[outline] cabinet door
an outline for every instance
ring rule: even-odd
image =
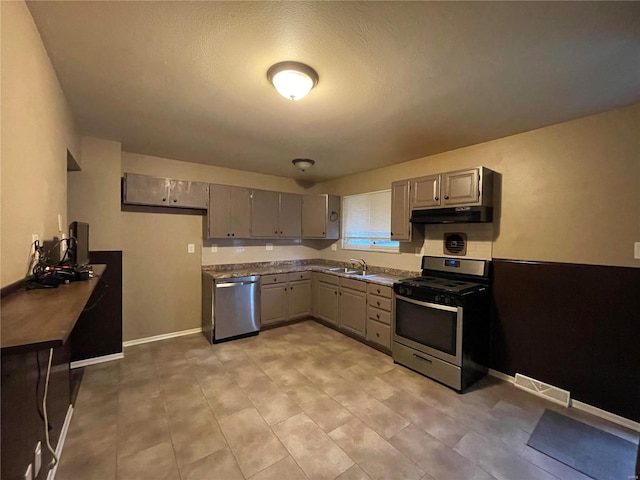
[[[228,224],[231,237],[240,238],[250,238],[251,214],[251,190],[240,187],[229,187],[229,203]]]
[[[338,326],[338,286],[333,285],[322,282],[318,282],[317,291],[318,294],[317,299],[317,314],[319,318]]]
[[[124,202],[128,204],[133,204],[157,206],[169,206],[169,195],[170,181],[168,178],[126,173],[125,176],[125,189]]]
[[[251,238],[274,238],[280,236],[279,222],[278,224],[280,196],[278,192],[258,190],[253,190],[251,197]]]
[[[289,319],[293,319],[302,318],[311,315],[311,284],[310,280],[293,281],[289,283]]]
[[[440,206],[440,175],[433,175],[418,178],[411,180],[410,208],[420,208]]]
[[[211,184],[209,187],[209,202],[207,214],[208,232],[208,238],[225,238],[230,236],[229,225],[230,193],[230,186]]]
[[[208,202],[208,184],[201,182],[196,182],[172,179],[170,182],[170,200],[169,205],[186,208],[191,208],[206,209]]]
[[[261,324],[264,325],[285,321],[288,317],[287,305],[288,283],[265,285],[261,287]]]
[[[280,193],[279,224],[279,235],[282,237],[290,237],[297,238],[301,237],[302,209],[302,195],[284,193]]]
[[[479,199],[479,181],[478,168],[466,170],[446,173],[442,175],[443,179],[443,204],[447,206],[469,204],[477,203]]]
[[[326,234],[327,206],[327,195],[304,195],[302,201],[302,238],[325,238]]]
[[[366,310],[366,293],[349,289],[343,288],[340,290],[339,309],[339,317],[340,321],[339,326],[347,329],[360,336],[365,336],[367,311]]]
[[[391,239],[401,241],[410,241],[412,228],[409,220],[411,213],[409,203],[409,180],[406,180],[392,183],[391,192]]]

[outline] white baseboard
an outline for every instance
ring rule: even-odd
[[[640,432],[640,423],[631,420],[601,409],[579,401],[572,399],[570,401],[570,408],[574,408],[586,412],[622,426],[627,428],[636,432]],[[489,374],[499,379],[512,384],[515,382],[515,378],[511,376],[489,368]]]
[[[124,358],[124,353],[120,352],[120,353],[91,358],[74,362],[71,362],[70,367],[71,369],[83,367],[96,364],[107,362]]]
[[[132,340],[127,341],[123,342],[123,347],[135,346],[136,345],[154,342],[177,337],[199,333],[203,330],[200,328],[195,328],[193,329],[185,330],[176,332],[148,337]]]
[[[48,472],[47,476],[47,480],[54,480],[63,450],[64,445],[73,413],[73,406],[69,405],[58,443],[55,450],[56,457],[58,458],[58,461],[54,467]]]

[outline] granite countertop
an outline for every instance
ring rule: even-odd
[[[306,271],[318,272],[388,286],[392,286],[395,281],[405,278],[419,275],[420,273],[372,266],[369,268],[367,277],[354,274],[349,274],[328,270],[334,267],[350,267],[350,264],[320,260],[308,260],[306,261],[296,261],[266,262],[247,264],[215,265],[207,265],[202,267],[203,273],[215,279],[219,279],[259,275],[281,274]]]

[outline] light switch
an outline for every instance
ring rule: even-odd
[[[211,245],[210,249],[211,253],[217,253],[218,249],[217,245],[216,244],[212,244],[214,245]]]
[[[337,243],[335,243],[331,245],[331,250],[333,251],[337,251]]]
[[[188,244],[188,253],[195,253],[195,244]]]

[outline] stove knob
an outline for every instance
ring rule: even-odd
[[[412,294],[412,290],[408,288],[407,287],[406,293],[407,295],[411,295]]]
[[[440,295],[436,295],[435,298],[435,302],[440,302]]]
[[[447,296],[443,297],[444,299],[444,303],[448,305],[449,304],[451,303],[451,298]]]
[[[398,289],[398,293],[400,294],[404,294],[405,290],[403,287],[399,287]]]

